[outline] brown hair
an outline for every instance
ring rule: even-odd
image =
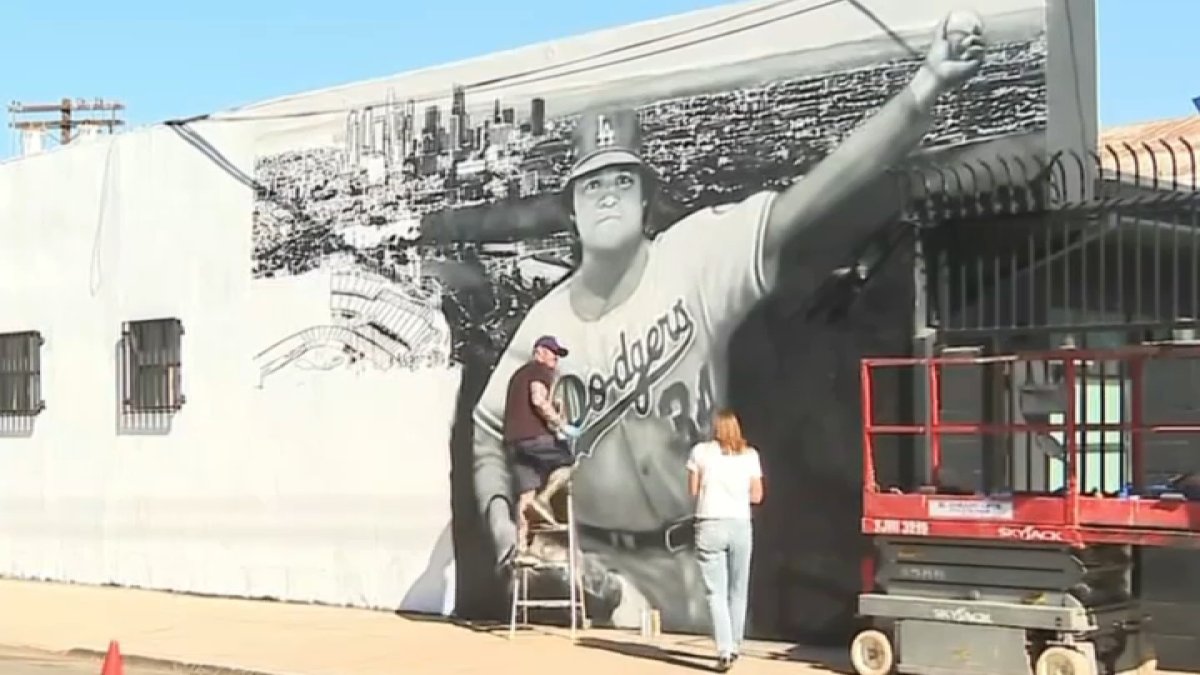
[[[714,433],[714,439],[723,451],[734,454],[740,454],[746,451],[748,444],[742,433],[740,423],[734,411],[730,409],[722,409],[715,414],[713,423]]]

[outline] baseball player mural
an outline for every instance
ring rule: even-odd
[[[513,371],[527,361],[529,346],[542,334],[555,334],[572,352],[561,364],[557,391],[580,433],[575,449],[582,458],[574,478],[577,520],[587,564],[586,580],[593,613],[610,610],[622,624],[645,604],[660,610],[667,630],[703,630],[709,621],[694,555],[684,463],[691,445],[708,434],[711,414],[725,402],[727,352],[732,332],[774,285],[783,245],[801,232],[813,236],[851,226],[827,217],[915,149],[930,126],[933,106],[940,95],[964,84],[980,67],[985,49],[982,22],[948,17],[938,26],[926,58],[907,86],[804,177],[781,192],[763,191],[736,203],[693,211],[656,236],[648,234],[647,217],[659,181],[640,156],[641,129],[634,111],[587,111],[575,129],[575,161],[563,191],[581,252],[575,271],[531,308],[496,367],[474,413],[474,478],[479,507],[494,543],[497,561],[506,561],[515,545],[511,476],[500,434],[506,385]]]

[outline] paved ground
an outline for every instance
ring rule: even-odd
[[[666,637],[648,642],[626,631],[590,631],[573,644],[561,630],[523,632],[510,642],[504,629],[464,626],[435,618],[401,617],[391,613],[307,605],[222,599],[126,589],[8,580],[0,580],[0,644],[56,653],[89,650],[103,654],[110,640],[118,640],[125,655],[128,675],[160,675],[161,670],[134,670],[130,656],[280,675],[491,675],[497,672],[524,672],[532,662],[553,663],[556,671],[570,671],[574,675],[600,675],[635,668],[639,675],[665,675],[708,670],[712,664],[710,641],[697,637]],[[751,643],[736,671],[741,675],[799,675],[835,672],[822,663],[838,667],[844,649],[817,653],[778,643]],[[60,674],[34,670],[30,675]],[[27,669],[50,664],[23,665]],[[100,673],[97,658],[93,673]],[[1,664],[0,673],[11,675]],[[60,670],[72,664],[59,663]]]
[[[102,671],[103,658],[89,656],[76,656],[44,653],[0,647],[0,671],[6,675],[96,675]],[[125,663],[125,675],[206,675],[193,669],[168,666],[152,666],[134,663]]]
[[[627,668],[638,662],[638,673],[647,671],[642,666],[645,661],[656,662],[661,666],[648,672],[660,672],[666,666],[676,673],[709,671],[713,661],[703,650],[687,644],[675,644],[669,641],[654,646],[591,637],[581,640],[577,647],[580,651],[575,660],[581,663],[592,662],[595,652],[590,650],[610,651],[628,658]],[[7,675],[98,675],[103,668],[103,659],[99,654],[81,653],[58,654],[27,649],[0,647],[0,673]],[[124,662],[124,675],[271,675],[197,665],[162,663],[147,663],[135,657]],[[485,672],[474,668],[462,669],[462,654],[448,654],[437,664],[431,663],[418,671],[440,674]],[[799,674],[815,672],[838,673],[850,670],[815,670],[800,663],[792,663],[786,672]],[[759,649],[756,654],[748,654],[742,664],[777,658]],[[764,672],[760,668],[750,665],[739,665],[735,674]],[[346,675],[356,675],[356,666],[348,665],[342,672]],[[589,668],[586,664],[581,672],[601,672],[599,668]],[[403,672],[415,672],[406,667]],[[280,675],[287,675],[282,671],[275,671]]]
[[[100,672],[100,665],[92,660],[69,659],[59,656],[34,654],[0,649],[0,670],[7,675],[95,675]],[[127,675],[135,675],[131,670]]]
[[[669,636],[647,641],[628,631],[589,631],[573,644],[562,630],[528,631],[508,641],[507,631],[492,627],[464,626],[435,618],[401,617],[391,613],[318,606],[209,598],[137,590],[0,580],[0,642],[23,652],[0,651],[0,672],[4,675],[99,675],[102,656],[111,640],[118,640],[125,656],[126,675],[229,675],[231,669],[245,675],[489,675],[529,671],[533,663],[553,664],[553,671],[584,675],[636,672],[640,675],[674,675],[711,670],[711,641],[698,636]],[[779,643],[746,644],[745,657],[735,668],[736,675],[808,675],[814,673],[848,673],[845,649],[815,650]],[[78,657],[80,649],[94,652],[90,658]],[[207,666],[164,666],[163,662]]]

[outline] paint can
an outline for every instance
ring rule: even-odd
[[[657,638],[661,632],[661,616],[659,610],[651,608],[644,608],[641,613],[641,618],[640,633],[642,638],[649,639]]]

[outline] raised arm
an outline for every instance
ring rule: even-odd
[[[948,15],[938,25],[926,60],[906,87],[805,176],[779,195],[773,205],[764,234],[762,253],[765,277],[773,279],[782,247],[794,234],[826,218],[846,200],[853,197],[914,150],[931,126],[931,112],[940,94],[961,87],[979,68],[984,57],[983,25],[976,15],[956,12]]]

